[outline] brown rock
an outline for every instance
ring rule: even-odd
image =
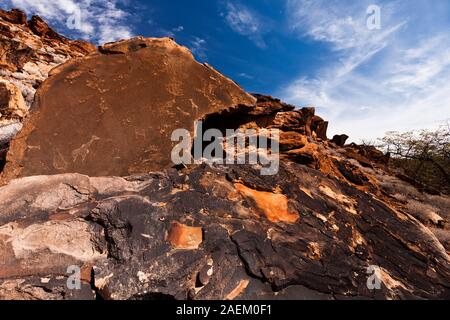
[[[310,125],[311,131],[315,133],[317,137],[325,141],[328,139],[327,136],[328,122],[323,120],[321,117],[317,116],[313,116],[311,119]]]
[[[270,96],[258,94],[253,94],[257,99],[257,105],[249,114],[253,116],[272,114],[279,112],[286,111],[291,111],[295,109],[295,106],[287,104],[283,102],[279,99],[274,98]]]
[[[271,124],[270,124],[269,128],[276,128],[281,130],[290,131],[295,131],[306,135],[306,129],[305,127],[307,118],[305,118],[301,112],[297,111],[290,111],[288,112],[278,112],[275,116]]]
[[[212,276],[213,276],[214,272],[213,260],[211,258],[206,265],[201,269],[197,276],[197,281],[199,286],[203,286],[207,285],[210,281]]]
[[[32,20],[28,26],[25,14],[17,10],[0,11],[0,66],[2,73],[0,80],[8,82],[17,86],[20,90],[28,108],[32,105],[34,98],[35,91],[39,86],[47,77],[51,69],[71,58],[83,56],[96,50],[94,46],[83,41],[71,41],[57,34],[48,28],[47,24],[37,17]],[[42,36],[37,36],[29,27],[29,25],[33,27]]]
[[[363,185],[369,181],[369,180],[363,172],[355,165],[348,161],[339,161],[341,162],[337,162],[337,166],[342,175],[349,181],[357,185]]]
[[[352,143],[347,147],[347,152],[351,157],[353,153],[357,153],[360,157],[361,156],[369,162],[377,163],[382,164],[388,164],[388,163],[390,159],[390,155],[389,154],[385,154],[381,151],[376,148],[376,147],[369,145],[358,145],[354,143]],[[355,159],[358,160],[359,162],[359,159]]]
[[[11,11],[7,11],[0,9],[0,19],[2,19],[11,23],[23,25],[27,23],[27,18],[26,14],[22,11],[17,9],[12,9]]]
[[[245,279],[246,280],[241,280],[237,286],[225,297],[225,300],[233,300],[243,293],[243,292],[247,287],[249,283],[249,280]]]
[[[242,106],[251,111],[256,99],[246,93],[234,83],[210,67],[197,63],[190,52],[170,39],[149,39],[137,38],[105,46],[109,53],[92,54],[64,65],[53,71],[50,79],[45,82],[38,91],[34,114],[26,124],[19,137],[13,141],[4,174],[6,179],[21,176],[70,172],[84,173],[93,176],[115,175],[122,176],[172,167],[171,154],[173,146],[179,143],[170,141],[174,129],[183,128],[189,130],[193,137],[194,121],[207,115]]]
[[[20,91],[16,86],[9,82],[0,80],[0,126],[9,123],[10,120],[20,120],[24,118],[28,111],[26,104]]]
[[[335,135],[332,140],[332,142],[336,144],[337,146],[342,147],[344,146],[349,137],[348,135],[343,134],[341,135]]]
[[[19,89],[13,84],[4,80],[0,80],[0,169],[3,169],[5,164],[7,147],[11,139],[19,132],[22,127],[21,120],[25,117],[28,112],[28,108]]]
[[[28,111],[28,108],[19,89],[13,84],[4,80],[0,80],[0,169],[3,169],[6,159],[6,153],[9,142],[17,133],[22,128],[22,124],[20,122],[26,115]]]
[[[300,111],[304,118],[312,118],[315,114],[315,108],[310,106],[311,107],[303,107]]]
[[[364,167],[373,168],[373,165],[369,159],[359,153],[353,148],[347,148],[346,146],[345,151],[346,158],[347,157],[356,160]]]
[[[172,225],[167,238],[168,240],[174,248],[179,249],[193,250],[198,249],[203,240],[202,229],[201,227],[190,227],[175,221]]]
[[[15,71],[21,70],[26,63],[31,60],[34,54],[32,49],[26,45],[20,42],[15,40],[3,39],[0,38],[0,65],[2,68],[12,72],[17,72]]]
[[[85,41],[81,40],[74,40],[70,42],[69,45],[72,51],[81,53],[82,54],[87,55],[87,54],[95,52],[97,49],[94,45]]]
[[[9,146],[7,144],[4,144],[0,145],[0,171],[2,171],[4,166],[6,163],[6,157],[8,149]]]
[[[311,107],[297,110],[269,96],[256,95],[257,102],[210,67],[197,64],[185,49],[168,40],[136,38],[102,46],[100,52],[58,68],[39,93],[36,113],[32,114],[21,144],[16,138],[14,151],[22,156],[14,171],[30,162],[37,171],[45,164],[60,168],[74,155],[78,161],[113,161],[117,151],[132,153],[123,171],[130,172],[150,169],[142,163],[159,157],[174,122],[188,125],[203,116],[208,127],[229,128],[279,128],[282,152],[279,173],[273,176],[262,176],[257,165],[221,166],[198,165],[126,177],[93,177],[77,174],[45,175],[17,179],[0,188],[0,299],[275,299],[450,299],[450,232],[446,207],[447,199],[418,193],[426,190],[406,177],[397,176],[410,184],[401,187],[421,200],[413,207],[406,196],[389,191],[399,180],[392,177],[384,154],[370,146],[345,145],[342,149],[326,140],[326,123]],[[17,40],[31,51],[30,60],[20,61],[14,45],[8,47],[9,63],[23,75],[44,73],[67,58],[93,49],[81,43],[76,50],[67,40],[54,40],[38,20],[35,27],[43,31],[41,38],[29,34],[26,25],[16,29],[0,14],[0,40],[11,43]],[[81,290],[72,290],[67,287],[68,266],[80,267]],[[369,265],[379,268],[381,287],[378,291],[367,287]],[[10,109],[12,80],[7,80],[0,97]],[[142,148],[143,157],[128,145]],[[0,139],[0,167],[4,150]],[[145,153],[150,142],[154,153]],[[248,99],[250,104],[237,104]],[[423,203],[424,211],[416,208]],[[80,169],[72,164],[70,170]]]
[[[298,149],[293,149],[286,152],[286,153],[290,159],[300,164],[306,165],[312,167],[316,168],[316,164],[319,159],[321,155],[319,153],[317,149],[317,145],[311,143],[307,143],[306,145]]]
[[[43,19],[38,16],[32,16],[31,20],[28,22],[28,26],[32,32],[41,37],[65,42],[67,41],[68,43],[68,39],[60,35],[51,28],[48,25]]]
[[[143,48],[146,48],[150,46],[157,47],[167,46],[170,43],[166,42],[160,41],[160,39],[148,39],[141,37],[136,37],[129,40],[123,40],[115,42],[107,43],[103,45],[99,46],[98,50],[103,54],[125,54],[137,51]],[[177,46],[173,41],[172,46]]]
[[[327,134],[328,122],[324,121],[321,117],[315,115],[315,108],[311,107],[306,107],[299,110],[283,112],[277,112],[272,121],[268,126],[270,128],[277,128],[281,130],[288,131],[295,131],[307,136],[318,138],[322,140],[327,140]]]
[[[284,132],[286,131],[281,131],[280,134],[280,151],[288,151],[294,149],[298,149],[302,148],[307,144],[308,144],[307,138],[306,136],[296,132],[292,131]]]

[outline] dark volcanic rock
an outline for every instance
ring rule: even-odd
[[[8,149],[9,146],[6,144],[0,144],[0,171],[4,169],[3,168],[6,163],[6,157]]]
[[[0,294],[1,298],[71,299],[80,298],[81,293],[65,286],[68,265],[80,266],[83,288],[93,287],[96,295],[106,299],[156,299],[160,298],[193,299],[264,299],[417,298],[450,299],[450,260],[446,251],[432,233],[417,221],[391,208],[372,196],[306,167],[293,163],[285,163],[277,176],[260,176],[258,171],[248,166],[217,167],[198,166],[180,173],[175,171],[123,178],[91,178],[78,174],[32,177],[16,180],[0,190]],[[383,284],[381,290],[370,291],[367,286],[367,268],[372,265],[379,266]]]
[[[338,146],[343,147],[350,136],[343,134],[341,135],[335,135],[332,140],[332,142],[336,144]]]
[[[233,109],[239,107],[251,110],[257,100],[246,93],[233,82],[208,66],[197,63],[190,52],[170,39],[149,39],[137,38],[108,45],[100,49],[102,53],[90,55],[84,58],[72,61],[54,70],[51,77],[39,88],[34,106],[34,112],[17,138],[12,142],[4,175],[6,179],[33,175],[75,172],[96,176],[118,175],[123,176],[171,167],[171,150],[176,143],[171,141],[172,132],[181,127],[194,133],[194,120],[199,120],[210,114]]]

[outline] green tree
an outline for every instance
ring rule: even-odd
[[[388,132],[385,137],[381,139],[381,147],[387,152],[389,152],[395,165],[405,170],[406,174],[417,180],[438,190],[445,193],[450,193],[450,122],[433,131],[427,130],[404,132],[406,133],[392,132]]]

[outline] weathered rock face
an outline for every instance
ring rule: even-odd
[[[15,120],[20,121],[27,115],[28,109],[26,105],[22,95],[19,89],[13,84],[4,80],[0,80],[0,119],[3,118],[3,120],[0,120],[0,125],[6,125]]]
[[[258,171],[248,166],[211,167],[199,166],[179,172],[174,169],[166,172],[126,178],[91,178],[77,174],[33,177],[16,180],[0,190],[0,254],[2,258],[0,272],[0,297],[27,299],[101,298],[110,299],[147,299],[170,298],[182,299],[269,298],[313,299],[384,298],[450,298],[450,259],[446,250],[433,233],[406,213],[387,205],[379,199],[308,167],[286,161],[277,176],[260,176]],[[383,285],[381,290],[370,291],[367,286],[367,268],[372,265],[379,266]],[[67,267],[75,265],[82,270],[82,290],[70,290],[66,284],[68,278]]]
[[[226,115],[221,126],[263,129],[269,127],[283,128],[280,135],[281,165],[279,173],[273,176],[261,176],[257,165],[219,166],[195,165],[179,170],[171,169],[163,172],[127,177],[93,177],[77,174],[30,177],[14,180],[0,189],[0,256],[4,257],[0,270],[0,298],[7,299],[360,299],[395,299],[450,298],[450,249],[449,210],[419,215],[382,187],[384,179],[390,179],[384,163],[370,160],[373,150],[349,160],[348,152],[355,147],[341,148],[318,137],[306,127],[307,121],[297,115],[307,112],[306,120],[315,115],[310,108],[293,114],[289,107],[269,97],[258,96],[257,106],[251,113]],[[370,290],[367,285],[370,266],[375,266],[381,282],[381,290]],[[74,267],[80,270],[81,285],[78,290],[67,286]],[[210,125],[217,123],[214,118],[205,122]]]
[[[27,23],[27,19],[26,14],[22,11],[17,9],[13,9],[10,11],[5,11],[0,9],[0,19],[13,24],[25,25]]]
[[[198,64],[187,50],[169,39],[134,39],[103,45],[97,52],[59,66],[41,86],[24,129],[12,143],[4,178],[9,183],[0,189],[0,299],[391,299],[450,299],[450,199],[423,193],[396,178],[399,174],[389,169],[389,157],[372,147],[345,145],[346,135],[327,140],[327,123],[310,107],[298,109],[270,96],[248,94],[209,66]],[[279,129],[280,169],[277,175],[263,176],[258,165],[193,165],[171,168],[171,132],[177,128],[194,129],[194,121],[204,119],[204,129],[252,129],[263,135],[270,129]],[[0,36],[4,25],[18,24],[19,44],[40,41],[48,55],[55,44],[72,52],[74,43],[58,35],[36,16],[29,23],[20,11],[0,12]],[[0,81],[0,113],[17,122],[0,128],[0,135],[12,137],[19,129],[28,105],[20,96],[21,87],[8,79]],[[7,52],[18,59],[6,60],[10,66],[24,74],[28,61],[53,65],[35,52],[28,56],[15,47]],[[370,290],[368,283],[374,271],[381,283],[380,290]],[[8,147],[0,145],[0,171]],[[81,286],[74,286],[73,279],[77,275]]]
[[[33,17],[28,23],[25,13],[19,10],[4,11],[0,9],[0,100],[0,148],[4,148],[3,142],[12,138],[17,131],[17,127],[21,127],[20,123],[27,114],[34,98],[35,91],[47,77],[51,69],[72,58],[79,57],[96,50],[94,46],[82,41],[72,41],[61,36],[54,31],[40,17]],[[15,94],[21,92],[22,98]],[[4,105],[10,106],[5,110]],[[4,92],[9,92],[8,96]],[[4,100],[9,97],[9,101]]]
[[[243,91],[235,83],[208,66],[197,63],[190,52],[170,39],[151,39],[138,38],[101,47],[100,52],[70,62],[54,70],[51,77],[40,87],[34,107],[35,111],[17,138],[12,142],[4,174],[6,179],[33,175],[75,172],[96,176],[118,175],[123,176],[171,167],[171,151],[176,142],[171,141],[172,132],[177,128],[187,129],[194,135],[194,121],[202,119],[209,114],[231,111],[237,108],[250,110],[254,106],[256,99]]]
[[[337,146],[342,147],[344,146],[349,137],[349,136],[348,136],[344,134],[340,135],[335,135],[332,140],[332,142],[336,144]]]

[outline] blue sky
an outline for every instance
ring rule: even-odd
[[[146,0],[2,0],[0,6],[4,8],[20,7],[30,14],[37,13],[47,19],[58,31],[72,38],[81,38],[98,43],[139,35],[148,36],[170,36],[193,51],[198,60],[208,63],[240,84],[246,91],[270,94],[299,106],[312,105],[317,107],[317,113],[330,121],[330,134],[348,133],[353,141],[368,140],[383,136],[386,131],[435,128],[450,117],[450,0],[389,0],[249,0],[245,1],[225,0],[158,1]],[[380,9],[381,24],[379,29],[369,29],[367,7],[377,5]],[[69,24],[75,20],[80,23]]]

